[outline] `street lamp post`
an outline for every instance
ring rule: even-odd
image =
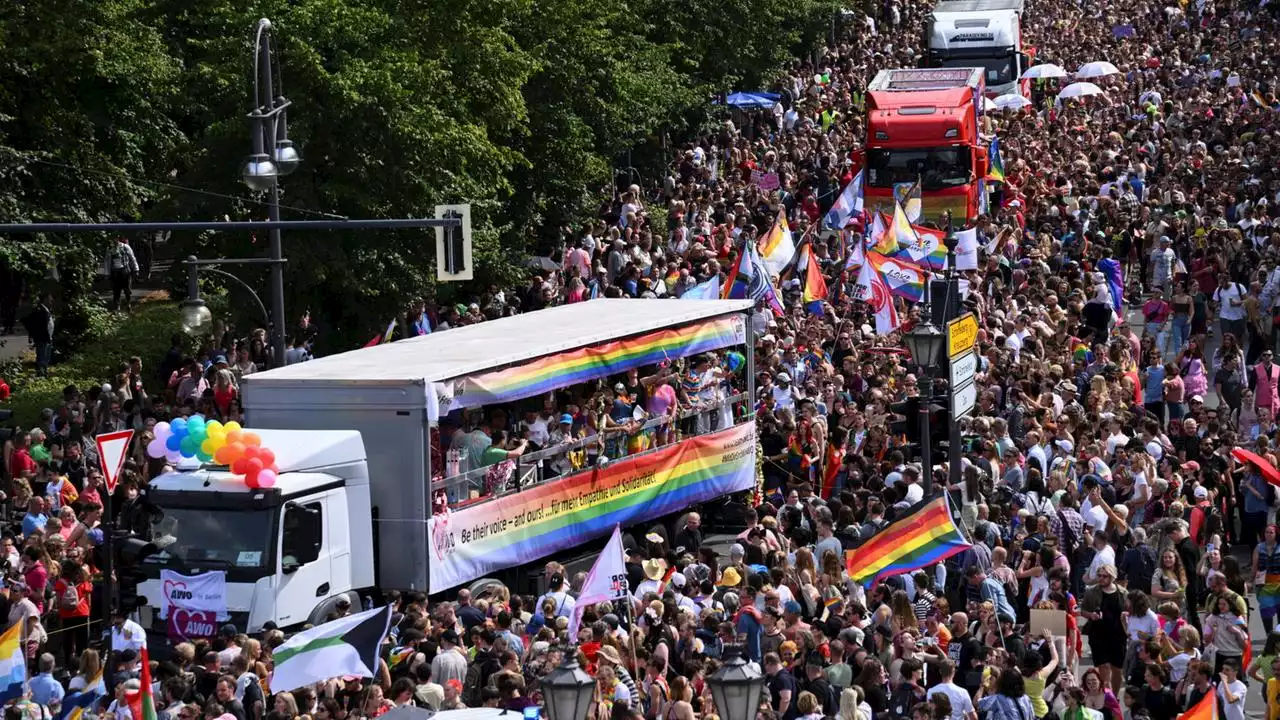
[[[719,716],[724,720],[755,720],[758,712],[765,680],[759,669],[749,663],[742,657],[741,648],[735,645],[726,645],[724,649],[724,660],[718,670],[707,679]]]
[[[595,679],[580,668],[575,658],[569,655],[567,660],[541,681],[548,720],[585,720],[590,709],[595,689]]]
[[[935,325],[926,321],[917,325],[905,335],[904,341],[917,367],[917,379],[919,391],[920,435],[921,435],[922,487],[926,496],[931,495],[933,487],[929,412],[932,405],[933,383],[932,371],[946,342],[946,334]]]
[[[948,450],[948,485],[958,485],[961,480],[962,450],[961,445],[961,434],[959,418],[952,417],[949,425]],[[947,232],[944,238],[944,244],[947,251],[947,266],[946,277],[948,298],[952,297],[952,286],[956,283],[956,249],[959,241],[954,232],[950,215],[948,215],[947,226]],[[955,389],[949,382],[947,391],[949,411],[955,407],[954,399]],[[959,316],[959,308],[955,308],[955,314]],[[944,320],[951,321],[951,317],[944,316]]]
[[[242,278],[212,266],[228,264],[257,265],[268,264],[275,266],[285,264],[285,260],[275,260],[264,258],[201,260],[194,256],[189,256],[185,262],[188,268],[188,294],[181,307],[181,323],[183,330],[189,334],[202,334],[212,322],[212,314],[204,301],[200,296],[199,275],[202,267],[204,272],[218,275],[238,284],[253,298],[264,321],[270,325],[271,319],[259,295]]]
[[[252,127],[252,153],[245,161],[242,178],[251,189],[268,191],[268,211],[271,222],[280,220],[278,178],[292,173],[301,161],[300,155],[287,135],[287,109],[291,103],[284,97],[274,70],[270,21],[264,17],[256,25],[255,48],[254,108],[248,116]],[[286,320],[284,304],[283,258],[281,231],[274,226],[270,231],[271,287],[272,348],[275,366],[285,365]]]

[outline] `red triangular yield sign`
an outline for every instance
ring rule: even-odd
[[[100,464],[103,472],[108,493],[113,493],[117,485],[118,479],[126,458],[129,445],[135,432],[131,429],[97,435],[95,439],[97,444]]]

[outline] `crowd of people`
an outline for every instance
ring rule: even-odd
[[[584,578],[549,562],[540,598],[500,589],[447,602],[389,592],[397,611],[378,674],[296,689],[271,687],[272,652],[285,638],[273,627],[252,638],[230,625],[210,641],[182,644],[150,673],[160,720],[371,719],[399,706],[524,708],[539,702],[541,680],[566,657],[577,656],[598,683],[592,719],[680,720],[719,717],[706,678],[737,652],[766,674],[760,719],[1171,720],[1212,692],[1226,720],[1243,720],[1250,697],[1280,720],[1280,545],[1274,520],[1280,377],[1274,354],[1280,317],[1280,126],[1276,106],[1276,7],[1265,1],[1030,2],[1022,31],[1037,60],[1070,68],[1101,59],[1119,66],[1099,97],[1056,103],[1053,83],[1037,82],[1031,108],[985,114],[983,132],[1001,137],[1006,177],[991,213],[978,219],[981,255],[962,305],[979,320],[978,407],[960,423],[965,446],[958,483],[945,465],[922,469],[893,432],[892,405],[918,392],[919,380],[896,335],[876,337],[870,313],[854,296],[839,235],[813,228],[858,169],[850,153],[864,143],[863,91],[877,70],[918,65],[930,3],[890,1],[844,18],[827,47],[783,72],[775,109],[739,115],[681,147],[664,177],[621,190],[592,223],[563,230],[564,249],[522,288],[491,288],[464,305],[414,301],[399,320],[396,336],[413,336],[594,297],[673,297],[727,270],[735,253],[769,229],[780,207],[810,244],[833,289],[822,314],[805,311],[797,272],[776,278],[788,310],[757,312],[756,397],[738,412],[755,416],[762,450],[763,498],[727,552],[705,543],[699,516],[690,514],[676,533],[629,543],[626,560],[633,599],[584,608],[578,638],[566,636]],[[147,481],[165,466],[143,453],[154,421],[196,412],[225,421],[239,420],[239,379],[270,364],[266,334],[219,328],[191,355],[179,336],[153,375],[133,356],[98,388],[67,388],[61,404],[5,442],[2,470],[15,521],[3,537],[1,601],[31,663],[30,692],[15,709],[34,719],[61,716],[64,701],[105,668],[104,695],[85,712],[104,717],[132,716],[126,696],[138,688],[144,631],[123,614],[100,626],[103,488],[93,435],[130,426],[142,432],[111,504],[120,526],[145,532],[156,511],[145,502]],[[742,388],[743,358],[720,352],[612,379],[585,393],[441,429],[439,477],[502,464],[533,448],[599,435],[601,443],[547,464],[552,475],[673,440],[679,424],[646,427],[647,420],[718,402]],[[950,493],[972,547],[940,564],[861,587],[847,579],[843,555],[924,499],[926,478]],[[128,304],[131,254],[117,247],[108,262],[118,303]],[[1111,257],[1125,268],[1124,307],[1119,313],[1097,263]],[[29,327],[46,367],[54,314],[47,303]],[[456,504],[505,480],[487,476],[447,499]],[[1040,610],[1066,611],[1062,628],[1039,627]],[[692,432],[735,420],[706,414],[693,419]],[[905,330],[920,319],[920,309],[899,300]],[[1257,453],[1262,463],[1241,463],[1231,453],[1237,446]],[[781,187],[765,192],[754,181],[776,173]],[[309,357],[300,340],[289,349],[290,363]],[[1266,634],[1249,631],[1256,614]]]

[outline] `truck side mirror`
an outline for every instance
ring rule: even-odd
[[[318,505],[304,505],[290,503],[285,506],[284,529],[282,548],[282,571],[288,574],[300,567],[318,559],[322,542],[322,521],[321,512]]]

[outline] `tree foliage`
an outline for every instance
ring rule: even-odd
[[[281,186],[284,218],[308,218],[299,208],[351,217],[433,216],[436,203],[472,202],[478,285],[510,281],[538,236],[547,239],[593,212],[619,155],[682,123],[717,91],[762,85],[788,58],[816,40],[839,8],[833,0],[617,1],[609,0],[264,0],[251,4],[230,0],[24,0],[0,7],[0,215],[11,221],[68,220],[264,218],[266,206],[237,179],[249,146],[246,114],[252,105],[253,29],[260,16],[272,18],[284,93],[293,101],[288,128],[305,161]],[[381,327],[407,299],[429,292],[434,282],[433,232],[286,232],[286,304],[295,318],[308,308],[339,349]],[[0,269],[32,282],[56,276],[66,305],[83,304],[108,237],[79,235],[0,239]],[[174,234],[169,255],[237,258],[264,254],[265,234]],[[250,284],[266,288],[265,278],[241,272]]]

